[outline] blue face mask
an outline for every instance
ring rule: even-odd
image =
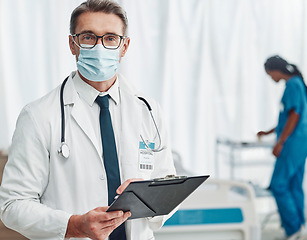
[[[94,48],[90,49],[84,49],[80,48],[80,52],[77,63],[77,67],[82,76],[91,81],[99,82],[109,80],[115,75],[117,70],[119,66],[119,49],[113,50],[108,49],[104,48],[101,44],[97,44]]]

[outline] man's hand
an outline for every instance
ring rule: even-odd
[[[133,179],[129,179],[125,181],[125,182],[120,185],[116,191],[116,193],[120,195],[126,188],[131,182],[139,181],[143,181],[145,179],[139,178],[131,178]]]
[[[124,213],[121,211],[105,212],[109,207],[99,207],[83,215],[73,215],[69,220],[66,233],[65,238],[72,238],[70,237],[82,238],[87,237],[94,240],[103,240],[107,238],[112,232],[116,228],[126,221],[132,214],[129,212]]]
[[[78,238],[82,238],[86,237],[95,240],[103,240],[107,238],[112,232],[116,228],[126,221],[132,214],[128,212],[123,213],[122,211],[118,211],[106,212],[109,207],[99,207],[83,215],[73,215],[69,220],[66,233],[65,238],[71,238],[73,237]],[[117,194],[121,194],[124,190],[131,182],[144,180],[140,178],[135,178],[133,179],[129,179],[120,185],[117,190]]]

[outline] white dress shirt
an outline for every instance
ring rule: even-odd
[[[78,73],[73,76],[73,80],[76,90],[79,95],[81,100],[85,103],[89,105],[89,107],[85,109],[87,111],[83,114],[87,114],[90,118],[90,124],[95,127],[96,138],[98,143],[99,150],[102,154],[103,149],[102,148],[102,144],[99,119],[100,107],[95,101],[98,96],[102,96],[109,95],[109,109],[111,117],[112,125],[116,144],[117,154],[119,156],[120,146],[119,142],[120,137],[121,123],[120,103],[119,90],[119,85],[117,77],[113,85],[105,92],[100,92],[85,82],[81,79]]]

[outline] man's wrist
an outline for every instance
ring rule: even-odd
[[[279,139],[277,143],[281,145],[283,145],[285,142],[285,140]]]
[[[83,235],[82,228],[82,216],[80,215],[72,215],[69,220],[68,223],[65,238],[70,238],[75,237],[79,238],[82,237],[86,237],[84,233]]]

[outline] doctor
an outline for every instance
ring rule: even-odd
[[[131,215],[120,211],[106,212],[107,207],[116,195],[121,193],[131,181],[161,177],[175,173],[170,147],[168,146],[165,125],[162,120],[159,105],[145,97],[152,109],[153,119],[145,103],[137,97],[142,96],[126,79],[116,73],[118,65],[127,52],[130,40],[127,36],[127,19],[124,11],[117,3],[106,0],[88,0],[76,8],[71,14],[69,44],[72,54],[76,56],[78,70],[71,73],[61,93],[61,85],[42,98],[25,106],[18,119],[0,191],[0,218],[6,226],[19,232],[30,239],[50,240],[71,239],[122,239],[141,240],[154,239],[153,230],[160,228],[168,216],[125,221]],[[60,102],[61,94],[63,99],[63,115]],[[108,138],[105,138],[105,129],[108,129]],[[66,148],[60,149],[63,142]],[[152,151],[148,148],[158,149],[158,151]],[[61,116],[65,124],[61,125]]]

